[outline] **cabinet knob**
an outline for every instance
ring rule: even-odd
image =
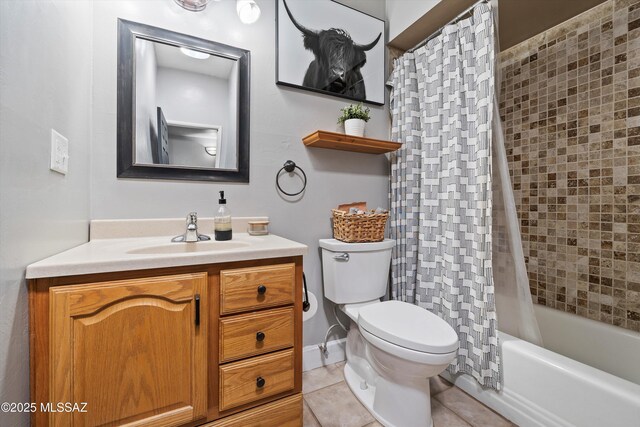
[[[266,286],[262,285],[259,285],[257,289],[258,294],[263,295],[265,294],[267,290]]]
[[[263,332],[259,331],[256,335],[256,340],[260,342],[264,340],[265,338],[265,334]]]
[[[265,379],[261,377],[257,377],[256,381],[256,385],[258,388],[262,388],[265,384],[266,383]]]

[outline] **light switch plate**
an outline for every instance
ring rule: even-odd
[[[51,131],[51,152],[50,169],[59,173],[64,174],[68,173],[69,147],[68,139],[53,129]]]

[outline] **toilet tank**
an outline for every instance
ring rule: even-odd
[[[319,239],[322,255],[324,296],[333,302],[339,304],[359,303],[378,299],[386,294],[387,288],[392,248],[394,244],[394,240],[386,239],[382,242],[368,243],[347,243],[332,239]]]

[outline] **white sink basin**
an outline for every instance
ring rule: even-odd
[[[181,242],[134,249],[127,251],[128,254],[175,254],[196,253],[222,251],[246,247],[251,245],[250,243],[241,241],[200,241],[202,242],[187,243]]]

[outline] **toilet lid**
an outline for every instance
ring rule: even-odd
[[[458,337],[453,328],[441,318],[425,309],[415,305],[399,301],[386,301],[362,307],[359,311],[358,325],[370,333],[384,340],[403,347],[418,351],[429,353],[447,353],[455,351],[458,347],[459,343]]]

